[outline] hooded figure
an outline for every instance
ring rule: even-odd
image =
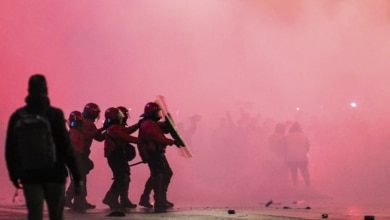
[[[65,122],[65,118],[62,110],[50,105],[46,80],[42,74],[35,74],[30,77],[28,84],[28,95],[25,99],[26,105],[16,110],[11,116],[9,120],[6,137],[5,154],[7,167],[10,179],[15,187],[19,189],[23,187],[24,194],[28,211],[28,219],[42,219],[43,215],[43,207],[44,201],[46,201],[50,219],[63,219],[65,187],[66,179],[68,175],[68,170],[70,171],[75,182],[75,189],[78,195],[82,184],[80,180],[80,173],[66,127]],[[52,137],[55,147],[55,155],[56,159],[52,166],[24,170],[21,165],[22,164],[21,157],[23,150],[20,146],[20,141],[16,138],[15,129],[15,124],[25,115],[35,115],[46,118],[50,126]]]

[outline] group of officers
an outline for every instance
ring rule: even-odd
[[[110,209],[116,210],[117,209],[136,208],[138,206],[130,201],[128,195],[130,180],[130,168],[125,154],[123,149],[129,144],[135,144],[143,163],[147,163],[150,171],[150,176],[145,184],[144,191],[140,198],[139,205],[149,208],[154,208],[155,212],[165,211],[167,209],[171,208],[175,205],[167,200],[167,192],[170,181],[173,174],[165,155],[166,146],[174,145],[179,146],[176,141],[165,136],[172,128],[168,122],[162,120],[161,108],[156,102],[150,102],[145,105],[144,110],[140,120],[135,124],[130,126],[126,124],[129,116],[129,110],[123,106],[108,108],[104,114],[105,119],[102,128],[98,128],[95,124],[100,115],[101,110],[96,103],[89,103],[85,105],[83,111],[74,111],[70,113],[68,120],[69,130],[69,134],[79,165],[81,173],[82,190],[80,195],[75,194],[74,187],[75,183],[72,177],[65,196],[65,206],[75,210],[82,211],[95,208],[97,206],[90,204],[87,200],[87,174],[94,168],[94,162],[90,159],[91,147],[93,140],[104,142],[104,155],[113,174],[113,181],[103,200],[104,204],[108,205]],[[154,195],[154,205],[150,201],[150,194],[153,189]],[[138,137],[130,135],[138,130]]]

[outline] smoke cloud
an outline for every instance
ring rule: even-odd
[[[384,0],[372,1],[318,1],[302,0],[285,2],[281,0],[209,1],[76,1],[43,1],[38,4],[31,1],[0,1],[0,49],[1,53],[0,66],[2,77],[0,92],[0,139],[3,143],[9,115],[22,104],[27,93],[27,80],[31,74],[39,72],[46,75],[51,103],[63,109],[66,115],[75,110],[81,110],[87,102],[96,102],[103,111],[109,107],[122,105],[131,108],[129,124],[137,123],[145,103],[155,100],[157,95],[165,95],[173,118],[184,126],[179,129],[186,138],[193,155],[191,159],[182,158],[174,147],[168,149],[167,155],[174,173],[168,196],[174,203],[194,206],[257,205],[271,198],[278,200],[314,199],[351,204],[389,204],[390,169],[388,163],[390,152],[389,88],[390,14],[390,2]],[[268,147],[268,140],[277,122],[285,123],[299,121],[310,141],[309,166],[312,182],[311,190],[302,186],[292,187],[290,179],[283,183],[275,182],[274,157]],[[95,163],[95,168],[88,177],[88,198],[91,203],[101,205],[101,201],[111,182],[111,173],[103,156],[102,143],[94,142],[91,156]],[[137,203],[149,173],[146,165],[139,165],[132,168],[130,191],[130,199]],[[3,163],[0,167],[3,197],[11,198],[13,190]],[[197,127],[192,135],[185,133],[194,120]],[[103,113],[97,127],[103,125]]]

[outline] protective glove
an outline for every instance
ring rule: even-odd
[[[108,126],[109,128],[110,122],[109,124],[108,120],[105,120],[103,124],[103,127],[101,129],[103,130],[107,130]]]
[[[180,147],[184,146],[182,142],[180,140],[176,139],[174,141],[174,145],[178,147]]]
[[[175,141],[172,139],[168,139],[168,141],[167,145],[171,146],[175,144]]]
[[[165,116],[165,121],[163,122],[165,127],[167,127],[165,128],[169,130],[167,131],[173,131],[174,130],[171,123],[170,124],[169,119],[173,119],[170,117],[170,115],[168,112],[168,116]],[[167,117],[169,116],[169,118]]]

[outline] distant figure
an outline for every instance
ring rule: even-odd
[[[124,150],[128,143],[138,143],[138,138],[129,135],[132,133],[138,128],[137,124],[131,127],[124,127],[124,121],[125,115],[118,108],[110,107],[105,112],[105,116],[104,127],[107,128],[106,134],[106,138],[104,142],[104,155],[107,159],[108,164],[113,174],[113,181],[102,202],[107,205],[112,209],[118,209],[123,210],[127,208],[136,208],[137,205],[132,203],[128,198],[128,194],[130,179],[130,168]]]
[[[291,126],[288,134],[286,137],[287,150],[286,155],[286,162],[289,168],[291,174],[292,180],[294,185],[296,185],[298,181],[298,170],[299,170],[305,182],[306,186],[310,186],[310,179],[308,167],[308,161],[307,154],[309,151],[310,147],[308,139],[305,134],[304,134],[300,125],[298,122],[294,122]]]
[[[182,133],[183,139],[187,142],[185,143],[191,146],[192,144],[192,136],[194,135],[197,128],[198,123],[201,119],[201,115],[194,115],[189,118],[190,119],[190,123],[189,126],[186,127],[184,122],[181,122],[177,123],[177,128],[180,133],[181,135]]]
[[[285,160],[286,152],[286,148],[285,125],[281,123],[278,123],[275,128],[274,132],[269,138],[269,145],[270,149],[276,156],[284,161]]]
[[[278,123],[275,128],[274,133],[270,135],[269,140],[269,147],[271,152],[274,153],[274,166],[272,172],[273,176],[278,177],[274,180],[278,182],[272,184],[282,185],[287,183],[288,171],[286,164],[286,151],[287,151],[285,131],[286,129],[285,125],[282,123]]]
[[[42,74],[31,75],[29,80],[28,95],[25,100],[27,105],[20,108],[11,115],[8,126],[5,150],[6,162],[10,178],[14,186],[23,189],[27,207],[29,220],[39,220],[43,219],[43,212],[44,202],[45,200],[48,208],[49,216],[50,220],[63,220],[64,200],[66,181],[68,175],[67,168],[70,170],[74,183],[76,194],[80,193],[82,183],[80,180],[80,173],[70,139],[66,128],[64,115],[62,110],[51,106],[48,96],[46,80]],[[49,126],[37,127],[40,121]],[[34,133],[28,127],[29,122],[32,127],[36,128]]]

